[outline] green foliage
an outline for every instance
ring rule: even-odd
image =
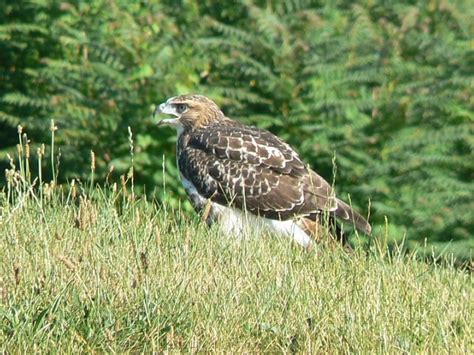
[[[268,129],[289,141],[314,168],[329,180],[333,180],[333,161],[335,156],[337,167],[335,182],[340,196],[347,199],[348,192],[354,206],[363,211],[371,200],[371,221],[384,228],[386,216],[393,240],[407,239],[409,248],[423,248],[426,240],[441,251],[447,246],[466,259],[472,256],[474,228],[474,155],[472,22],[473,8],[468,1],[437,0],[428,2],[341,1],[335,2],[291,1],[183,2],[165,1],[151,4],[101,0],[88,3],[76,1],[59,3],[38,0],[33,2],[2,3],[0,34],[0,150],[12,154],[15,150],[17,125],[25,126],[34,143],[48,142],[50,119],[57,121],[61,163],[59,179],[84,178],[89,174],[90,150],[95,152],[98,179],[126,174],[130,167],[128,126],[133,132],[135,181],[137,188],[150,194],[157,187],[157,196],[176,206],[182,196],[174,161],[174,132],[156,129],[150,117],[153,105],[179,93],[199,92],[214,98],[229,116]]]
[[[104,178],[112,170],[112,176],[127,173],[129,166],[129,147],[128,126],[136,134],[135,177],[139,185],[147,182],[150,189],[155,184],[161,186],[163,182],[162,169],[164,152],[172,152],[172,146],[168,139],[155,139],[159,134],[150,119],[154,101],[192,87],[196,81],[195,68],[199,66],[199,59],[190,63],[188,58],[192,56],[192,49],[187,50],[175,40],[182,32],[171,17],[165,15],[161,5],[148,6],[123,2],[96,1],[90,4],[82,3],[63,3],[58,7],[46,1],[31,4],[31,19],[22,15],[23,3],[5,5],[6,20],[14,24],[20,21],[30,21],[36,26],[6,24],[0,28],[0,32],[11,36],[0,36],[2,53],[7,53],[10,58],[5,66],[6,84],[17,81],[23,84],[2,88],[2,110],[0,120],[4,126],[2,136],[11,137],[19,124],[25,127],[35,142],[43,142],[49,133],[49,120],[54,119],[59,129],[57,136],[61,152],[61,180],[76,178],[83,179],[88,175],[91,149],[95,152],[98,177]],[[17,58],[32,56],[26,50],[32,47],[29,34],[34,31],[38,32],[42,51],[25,64]],[[14,149],[14,143],[2,147],[11,154]],[[175,173],[174,166],[166,162],[167,172]]]

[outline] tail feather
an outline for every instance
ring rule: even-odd
[[[358,213],[352,209],[349,205],[342,201],[337,198],[337,208],[334,212],[337,217],[345,221],[354,225],[358,230],[362,231],[367,234],[370,235],[372,231],[371,227],[367,220]]]

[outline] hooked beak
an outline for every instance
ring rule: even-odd
[[[174,98],[172,98],[167,101],[166,102],[161,104],[156,107],[153,113],[153,118],[158,114],[167,114],[171,115],[176,116],[175,108],[168,102]],[[175,117],[177,118],[164,118],[157,122],[157,126],[168,125],[178,125],[179,123],[179,117]]]

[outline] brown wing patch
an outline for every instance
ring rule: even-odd
[[[227,127],[222,125],[214,128],[210,127],[205,130],[198,130],[187,137],[181,138],[179,144],[178,161],[180,170],[185,177],[192,182],[198,191],[205,197],[222,204],[230,204],[261,216],[277,219],[288,219],[297,214],[310,214],[318,211],[314,203],[318,201],[306,186],[311,173],[302,162],[294,150],[269,132],[242,126],[235,126]]]
[[[269,132],[229,121],[233,124],[225,125],[221,124],[196,130],[190,133],[183,133],[178,143],[178,162],[180,171],[195,187],[202,196],[220,204],[233,206],[267,218],[287,220],[296,216],[308,216],[312,219],[318,218],[322,211],[328,211],[345,220],[354,222],[358,228],[370,233],[370,226],[362,217],[341,201],[335,198],[333,189],[323,178],[305,166],[297,154],[291,147]]]

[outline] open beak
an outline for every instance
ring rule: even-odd
[[[175,108],[171,104],[167,103],[171,100],[169,100],[166,102],[161,104],[156,107],[153,113],[153,118],[158,114],[167,114],[171,115],[176,116]],[[157,122],[157,126],[168,125],[175,125],[179,124],[179,119],[178,117],[174,117],[172,118],[164,118]]]

